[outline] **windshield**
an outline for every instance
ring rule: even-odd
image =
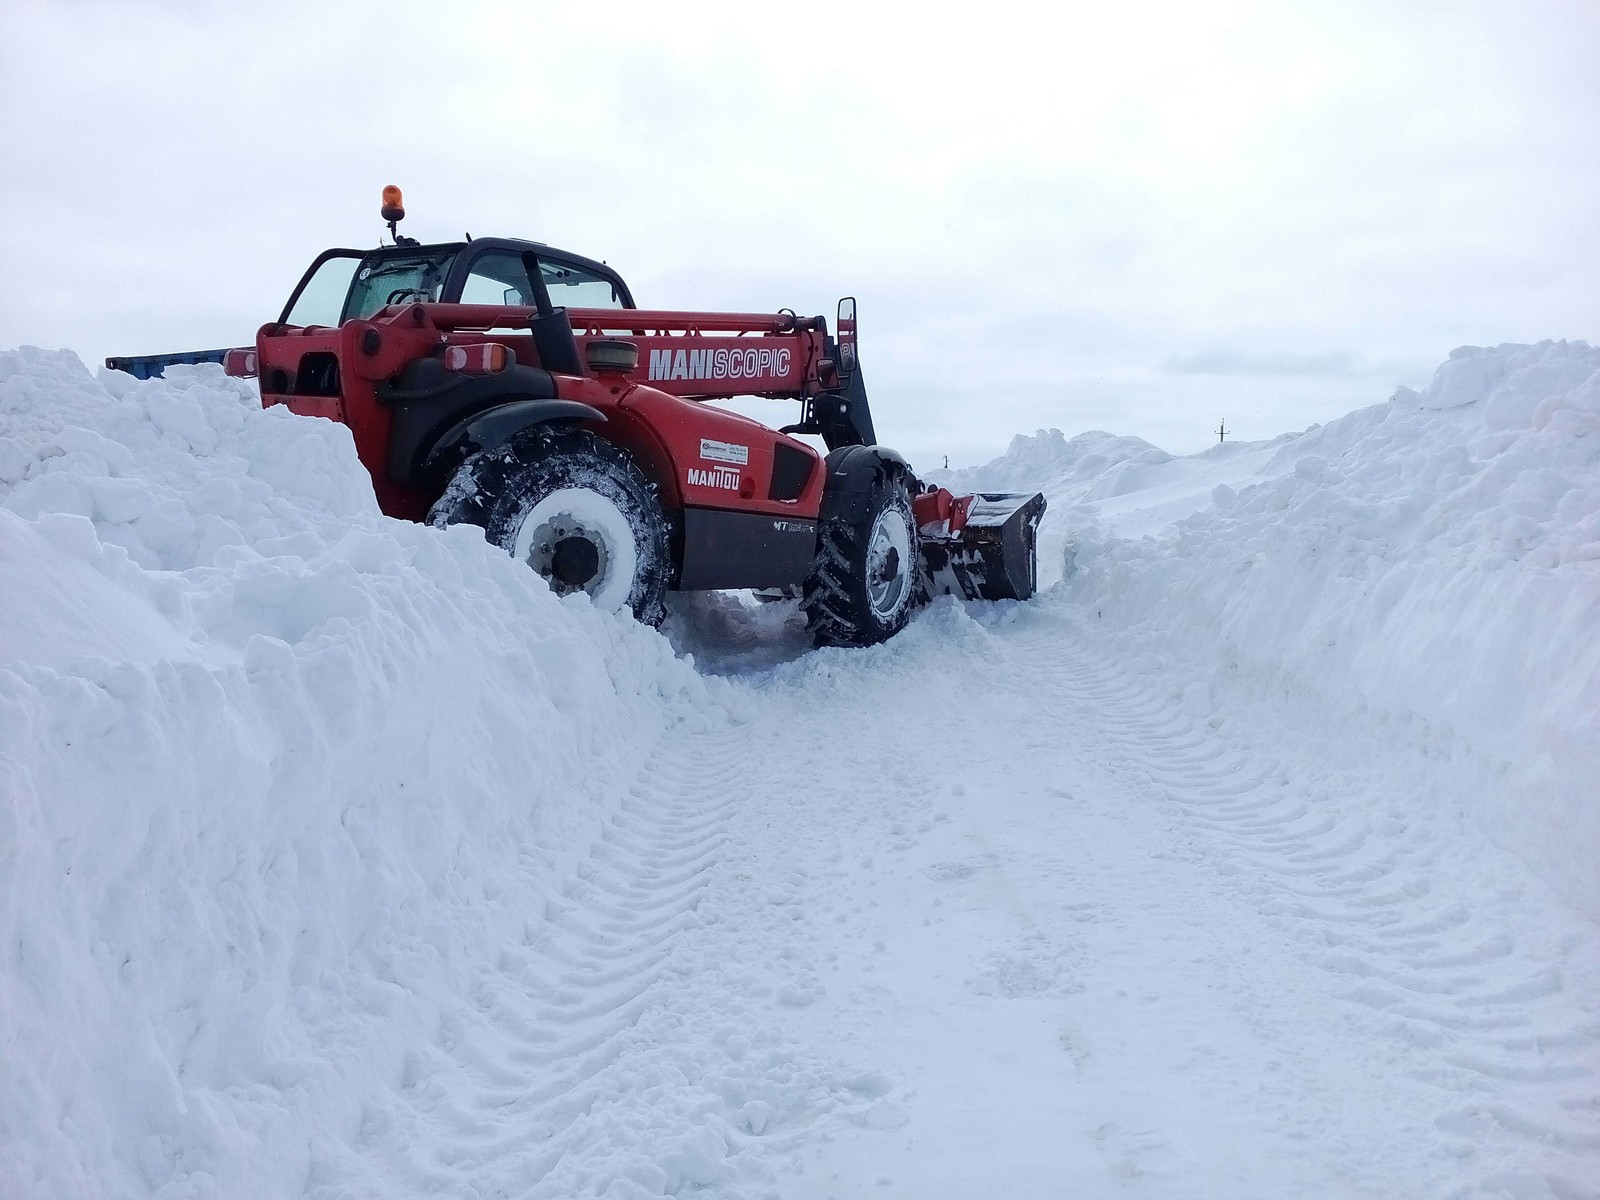
[[[369,318],[388,304],[438,301],[445,273],[456,252],[451,250],[401,255],[389,255],[364,263],[356,273],[342,317],[344,321]]]

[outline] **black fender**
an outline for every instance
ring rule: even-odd
[[[834,450],[827,455],[825,462],[825,487],[820,510],[820,523],[838,520],[857,525],[865,521],[872,491],[884,477],[892,475],[904,476],[909,491],[915,494],[918,484],[907,461],[897,451],[878,445],[851,445]]]
[[[471,454],[501,446],[511,441],[523,431],[542,424],[584,421],[603,422],[608,420],[601,411],[583,402],[548,398],[507,398],[507,402],[496,405],[455,423],[434,442],[420,465],[419,478],[430,483],[441,483]]]
[[[518,364],[493,374],[477,375],[447,370],[439,357],[426,357],[407,364],[396,379],[378,384],[375,397],[391,411],[386,469],[391,480],[404,486],[428,489],[442,487],[463,457],[485,444],[473,438],[488,438],[496,446],[518,431],[504,429],[510,418],[502,418],[475,432],[471,428],[478,419],[500,409],[524,403],[561,403],[552,374],[541,368]],[[578,412],[568,409],[523,410],[521,427],[559,419],[604,420],[597,411],[581,405]]]

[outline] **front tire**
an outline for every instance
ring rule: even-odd
[[[441,527],[464,522],[480,526],[488,539],[540,574],[558,595],[586,592],[598,607],[610,611],[630,610],[639,621],[655,626],[663,619],[671,573],[670,526],[652,485],[625,451],[583,429],[541,426],[513,444],[477,453],[465,462],[429,514],[429,524]]]
[[[903,628],[914,605],[920,544],[907,485],[900,473],[884,469],[874,482],[859,513],[852,518],[838,515],[826,517],[819,525],[818,553],[803,588],[802,606],[816,645],[863,646],[885,641]]]

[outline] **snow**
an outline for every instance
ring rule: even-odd
[[[1155,538],[1133,540],[1093,513],[1059,505],[1051,520],[1074,529],[1074,597],[1102,614],[1127,645],[1233,672],[1248,671],[1307,691],[1344,711],[1372,711],[1421,727],[1416,735],[1460,742],[1506,781],[1482,794],[1473,818],[1523,855],[1590,915],[1600,917],[1600,816],[1591,782],[1600,770],[1600,517],[1600,353],[1583,344],[1457,350],[1423,394],[1401,391],[1390,401],[1266,447],[1239,447],[1226,462],[1249,472],[1215,485],[1204,508]],[[1177,474],[1184,484],[1212,483],[1218,466],[1207,453]],[[1155,477],[1152,493],[1177,485]]]
[[[0,357],[0,891],[0,1195],[1033,1196],[1600,1196],[1600,816],[1600,351],[1572,342],[1457,351],[1428,386],[1303,433],[1176,458],[1134,438],[1042,432],[953,484],[1046,492],[1047,591],[1028,605],[932,604],[888,645],[811,652],[794,606],[717,595],[680,600],[661,634],[550,591],[469,529],[435,530],[382,518],[344,428],[270,409],[212,367],[140,383],[34,349]]]

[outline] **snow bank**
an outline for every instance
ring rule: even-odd
[[[1390,714],[1446,753],[1479,755],[1492,781],[1466,803],[1472,815],[1589,913],[1600,917],[1600,811],[1594,779],[1600,778],[1600,351],[1581,342],[1458,349],[1421,394],[1403,388],[1389,401],[1271,444],[1225,448],[1163,464],[1148,458],[1138,494],[1108,485],[1143,456],[1126,456],[1097,475],[1081,468],[1099,447],[1046,435],[1017,444],[991,475],[1015,487],[1048,440],[1067,465],[1046,484],[1059,501],[1047,519],[1056,537],[1069,540],[1077,569],[1063,589],[1072,602],[1099,613],[1110,636],[1215,670],[1268,673],[1335,706]],[[1154,536],[1133,537],[1181,513]]]
[[[0,1194],[33,1196],[234,1194],[241,1179],[258,1195],[299,1194],[329,1174],[365,1130],[362,1096],[392,1094],[409,1080],[408,1047],[437,1036],[442,1006],[465,991],[471,969],[518,942],[542,915],[563,863],[583,848],[660,733],[725,718],[722,703],[655,633],[552,595],[469,528],[440,533],[381,517],[344,428],[270,409],[214,368],[176,369],[166,382],[90,376],[74,356],[27,350],[0,354],[0,758]]]

